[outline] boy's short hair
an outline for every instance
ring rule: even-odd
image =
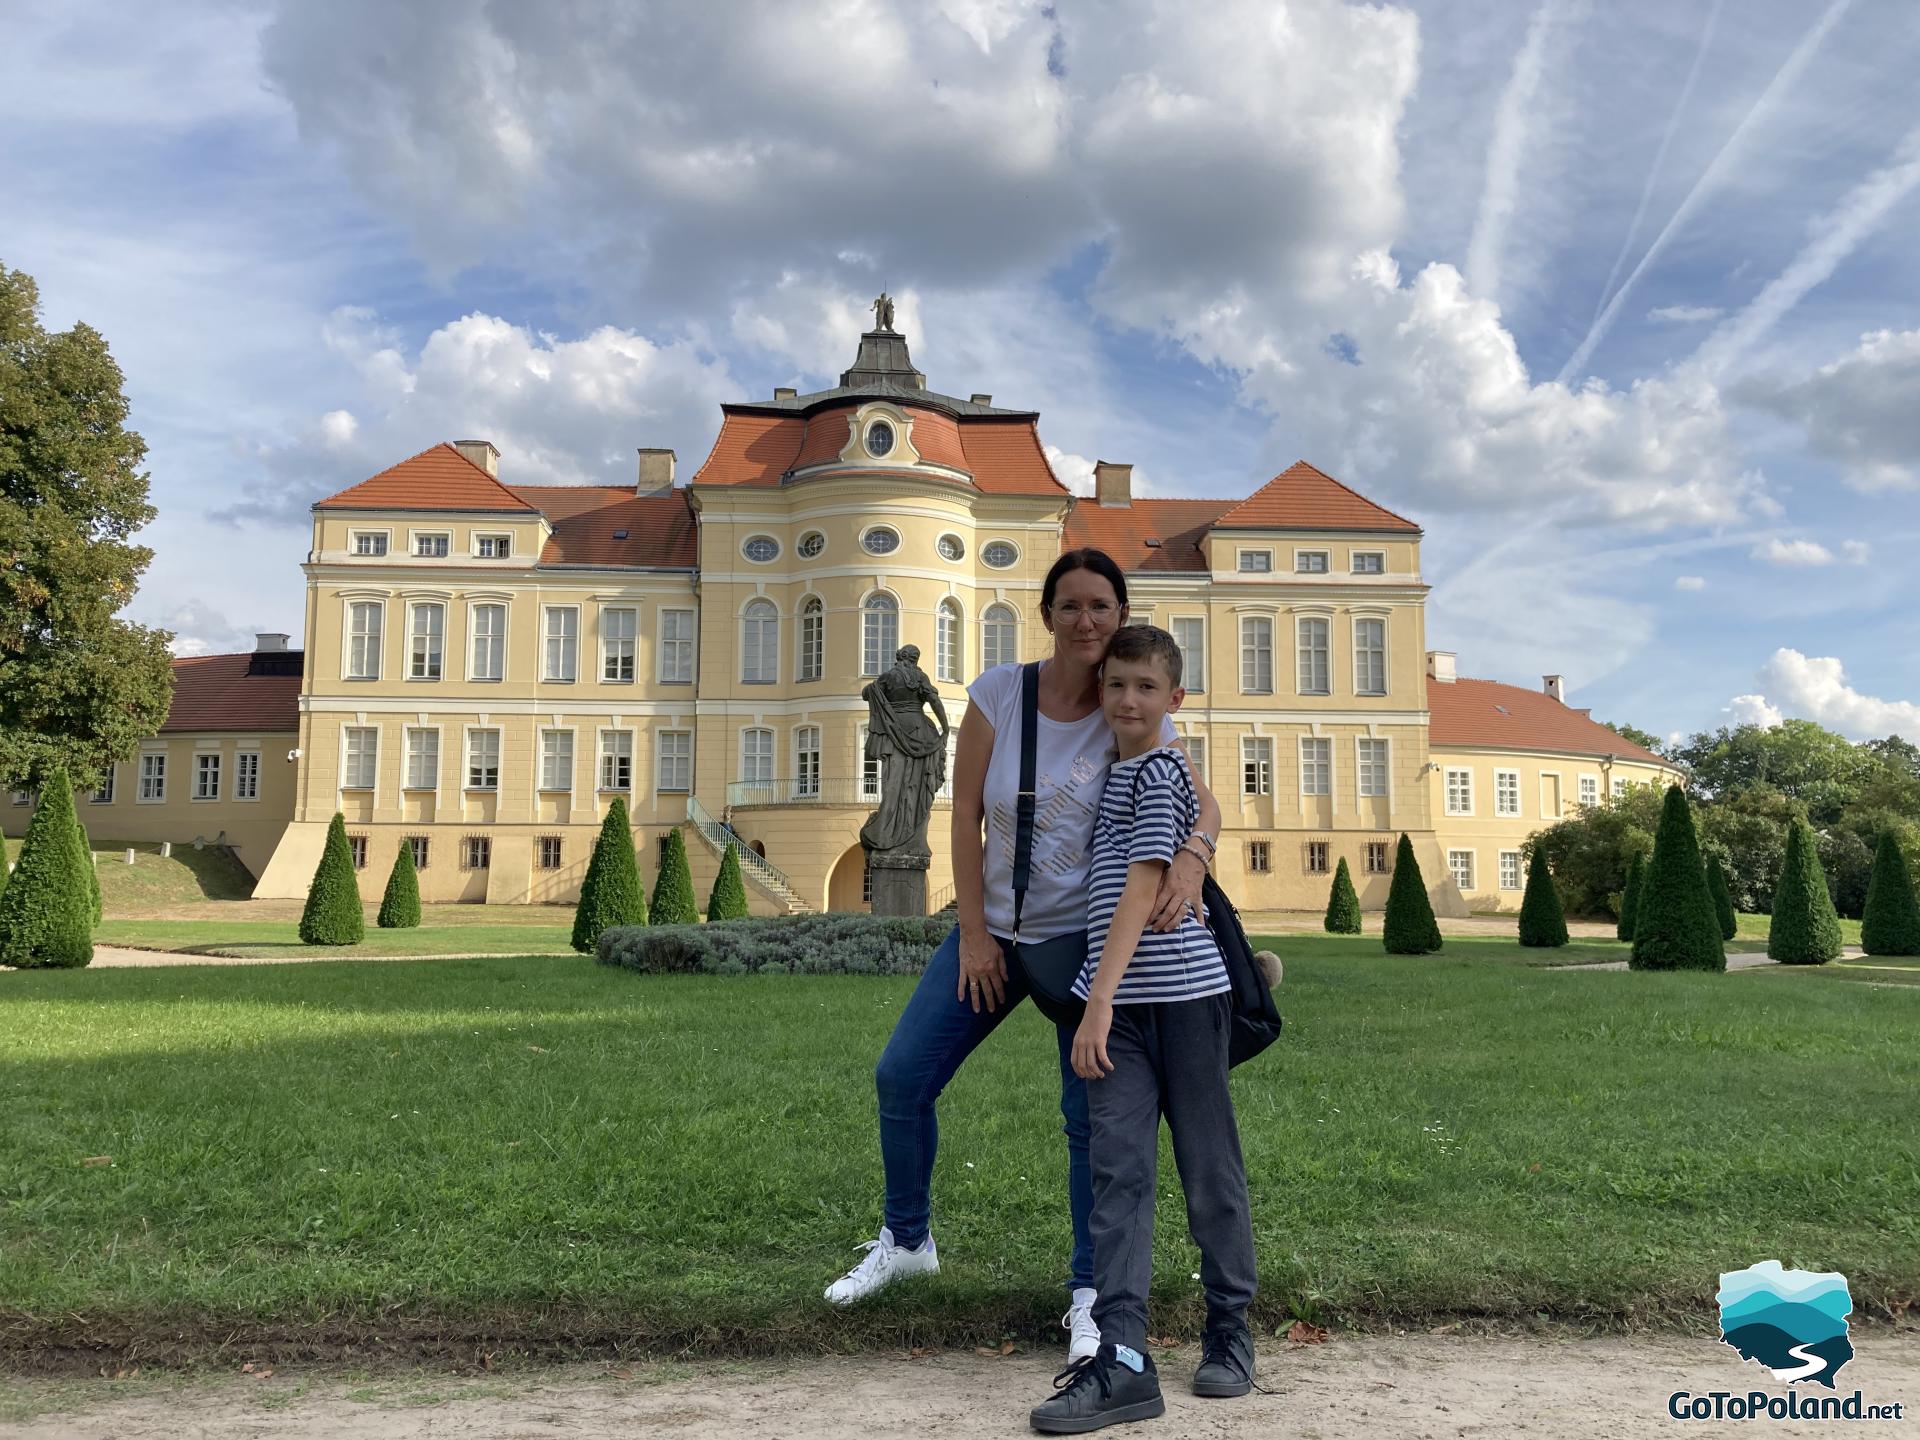
[[[1181,688],[1183,669],[1183,659],[1177,642],[1168,632],[1152,625],[1130,625],[1117,630],[1110,644],[1105,659],[1132,662],[1159,660],[1167,675],[1172,689]]]

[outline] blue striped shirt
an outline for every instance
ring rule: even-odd
[[[1085,1000],[1105,949],[1106,939],[1132,863],[1151,861],[1170,863],[1198,819],[1199,805],[1187,766],[1179,751],[1165,746],[1112,765],[1095,823],[1090,878],[1088,957],[1073,994]],[[1143,931],[1113,999],[1116,1004],[1186,1001],[1218,994],[1232,988],[1224,962],[1210,930],[1190,912],[1173,931]]]

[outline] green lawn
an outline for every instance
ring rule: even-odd
[[[1745,942],[1758,942],[1757,948],[1763,949],[1770,933],[1770,915],[1742,913],[1736,914],[1736,938],[1730,945],[1738,946]],[[1839,917],[1844,944],[1858,947],[1861,943],[1861,920]]]
[[[1052,1036],[1025,1008],[963,1070],[944,1101],[935,1211],[943,1273],[851,1313],[829,1312],[818,1292],[878,1227],[880,1183],[870,1071],[912,982],[864,977],[640,977],[585,958],[0,974],[0,1351],[41,1352],[60,1342],[140,1343],[146,1355],[205,1356],[240,1335],[257,1353],[368,1335],[450,1351],[479,1340],[556,1348],[626,1343],[757,1350],[937,1343],[1048,1333],[1060,1310],[1066,1207]],[[1910,1099],[1920,1082],[1916,997],[1848,982],[1832,970],[1788,977],[1545,973],[1504,942],[1452,943],[1440,957],[1386,958],[1372,941],[1284,939],[1286,1037],[1235,1078],[1261,1257],[1260,1319],[1424,1322],[1440,1316],[1552,1317],[1609,1326],[1709,1324],[1718,1272],[1765,1258],[1848,1273],[1860,1317],[1920,1292],[1920,1168]],[[1195,1265],[1168,1162],[1159,1210],[1156,1325],[1197,1328]]]
[[[572,908],[440,905],[423,906],[423,925],[409,929],[381,930],[373,922],[379,906],[366,905],[365,939],[358,946],[310,947],[299,940],[297,919],[106,919],[94,929],[96,943],[235,957],[415,955],[454,954],[571,954]]]

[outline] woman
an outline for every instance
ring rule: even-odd
[[[1020,665],[1002,665],[985,672],[972,684],[956,747],[952,810],[952,860],[959,923],[933,955],[876,1068],[885,1185],[885,1225],[861,1262],[826,1290],[829,1302],[849,1304],[905,1276],[939,1269],[930,1230],[930,1184],[937,1143],[935,1101],[961,1063],[1029,992],[1025,975],[1005,955],[1013,927],[1012,873],[1015,805],[1020,773]],[[1040,669],[1035,819],[1030,882],[1021,916],[1021,939],[1034,942],[1085,929],[1092,828],[1114,748],[1098,702],[1098,670],[1112,635],[1127,619],[1127,584],[1117,564],[1101,550],[1081,549],[1062,554],[1045,577],[1039,614],[1052,637],[1052,653]],[[1069,1361],[1094,1354],[1100,1339],[1092,1321],[1091,1183],[1087,1089],[1070,1064],[1072,1029],[1058,1029],[1058,1044],[1072,1217],[1071,1306],[1062,1324],[1072,1333]],[[1205,866],[1185,850],[1172,862],[1156,902],[1154,927],[1168,930],[1198,900]],[[1219,805],[1196,776],[1201,812],[1197,834],[1210,852],[1219,828]]]

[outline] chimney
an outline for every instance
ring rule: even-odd
[[[970,403],[985,407],[992,407],[992,394],[975,392],[970,396]]]
[[[1426,655],[1428,677],[1437,683],[1452,684],[1456,679],[1456,652],[1436,651],[1428,651]]]
[[[1094,467],[1095,485],[1095,496],[1098,504],[1104,508],[1130,508],[1131,465],[1097,460]]]
[[[639,460],[636,494],[640,496],[655,496],[669,494],[674,487],[676,453],[671,449],[641,447],[638,451]]]
[[[500,452],[489,440],[462,440],[455,443],[455,448],[472,463],[483,469],[491,476],[498,477]]]
[[[1556,674],[1543,675],[1543,688],[1545,693],[1556,701],[1564,704],[1564,676]]]
[[[776,387],[773,394],[773,400],[778,401],[797,399],[797,389],[793,387]]]
[[[274,653],[288,651],[291,636],[286,633],[270,632],[256,633],[256,653]]]

